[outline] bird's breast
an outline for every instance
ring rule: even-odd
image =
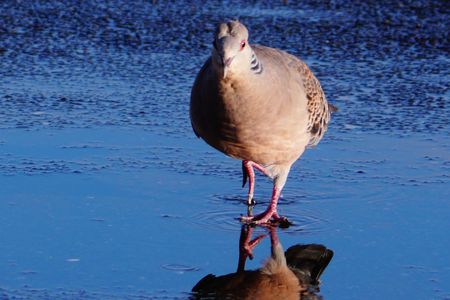
[[[206,127],[202,136],[208,144],[234,158],[250,160],[264,164],[271,164],[286,160],[295,161],[304,149],[301,133],[305,131],[306,124],[302,124],[302,115],[306,108],[291,103],[291,100],[284,99],[285,95],[274,89],[266,89],[261,85],[255,84],[255,82],[242,82],[231,80],[222,80],[219,84],[215,95],[205,95],[208,105],[208,109],[205,113]]]

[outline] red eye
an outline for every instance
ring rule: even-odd
[[[240,50],[243,50],[246,45],[246,41],[244,40],[242,40],[240,44],[240,48],[241,46]]]

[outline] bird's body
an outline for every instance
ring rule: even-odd
[[[282,60],[283,54],[289,55],[276,50],[260,46],[253,46],[253,50],[263,66],[271,65],[272,69],[265,67],[261,74],[256,74],[249,69],[247,76],[237,79],[229,78],[223,79],[219,78],[211,66],[211,60],[207,61],[198,78],[193,90],[193,99],[199,100],[192,103],[192,122],[195,130],[208,144],[230,156],[242,160],[250,160],[265,166],[280,165],[290,165],[297,160],[304,150],[311,138],[307,133],[308,121],[308,113],[307,100],[302,81],[297,76],[296,64],[301,64],[294,57],[290,57],[292,66]],[[276,60],[281,60],[282,64],[275,64]],[[283,81],[284,77],[290,77],[289,81]],[[265,84],[270,79],[271,85]],[[293,91],[286,95],[286,90]],[[273,136],[279,137],[274,140]]]
[[[305,63],[284,51],[257,45],[247,44],[248,31],[240,22],[234,21],[219,26],[216,36],[212,55],[206,62],[197,76],[192,90],[190,111],[192,126],[197,135],[204,139],[208,144],[227,155],[243,161],[244,171],[250,179],[249,202],[253,196],[253,171],[249,168],[256,167],[274,180],[274,197],[278,197],[285,183],[291,166],[302,154],[308,145],[317,145],[327,128],[330,117],[330,110],[324,94],[319,83]],[[236,44],[241,46],[236,50]],[[263,222],[269,221],[264,217]]]

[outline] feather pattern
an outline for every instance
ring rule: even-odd
[[[261,74],[263,71],[263,66],[258,59],[255,53],[253,51],[252,53],[252,57],[250,65],[250,69],[256,74]]]

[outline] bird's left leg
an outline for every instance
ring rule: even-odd
[[[247,177],[249,180],[249,189],[248,193],[247,204],[250,206],[255,204],[255,202],[253,198],[254,194],[255,176],[254,169],[252,168],[255,168],[260,171],[267,176],[270,177],[270,174],[268,170],[262,166],[252,161],[247,160],[243,160],[245,161],[242,161],[243,181],[243,185],[242,186],[244,187],[247,181]]]

